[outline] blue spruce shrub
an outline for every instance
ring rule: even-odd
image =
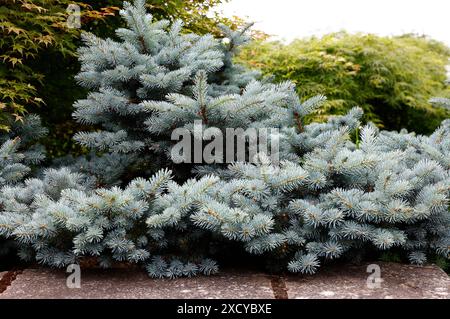
[[[116,30],[118,40],[101,39],[91,34],[83,34],[84,46],[79,49],[81,71],[76,78],[81,85],[91,91],[87,97],[75,103],[73,116],[78,122],[99,127],[95,132],[78,132],[74,140],[93,151],[88,160],[82,159],[72,165],[77,169],[98,177],[98,185],[107,186],[125,183],[138,176],[148,176],[162,168],[166,168],[171,161],[167,151],[174,143],[171,139],[171,131],[178,127],[189,127],[195,119],[201,121],[205,127],[236,127],[243,123],[258,122],[283,111],[283,107],[297,99],[289,83],[277,85],[257,81],[258,73],[233,64],[232,59],[241,44],[245,44],[249,38],[246,32],[248,26],[242,30],[234,31],[222,25],[224,37],[229,40],[220,42],[209,35],[201,36],[182,32],[182,21],[154,21],[151,15],[146,13],[143,0],[139,0],[132,4],[125,2],[124,7],[120,12],[128,27]]]
[[[4,211],[8,207],[7,192],[10,192],[15,186],[19,185],[36,169],[36,165],[42,162],[45,157],[43,147],[36,142],[47,133],[47,130],[41,126],[40,118],[35,115],[30,115],[19,121],[13,123],[9,132],[2,132],[0,138],[0,211]],[[10,240],[5,241],[0,239],[0,264],[6,261],[6,256],[12,252],[16,246],[14,242]],[[20,195],[12,193],[16,196]]]
[[[424,136],[404,131],[394,132],[381,131],[371,124],[361,127],[362,109],[354,108],[345,115],[330,118],[327,122],[304,125],[304,117],[326,100],[321,95],[300,103],[292,83],[275,84],[258,80],[258,74],[233,64],[232,57],[238,46],[248,40],[245,30],[235,31],[222,27],[228,40],[220,42],[210,37],[183,33],[180,22],[155,21],[145,12],[143,0],[136,0],[134,4],[125,3],[121,14],[129,27],[117,30],[118,40],[100,39],[92,35],[84,35],[85,46],[80,49],[82,68],[77,80],[92,91],[87,98],[76,102],[74,116],[80,122],[99,126],[99,131],[78,133],[74,139],[93,150],[91,156],[70,161],[63,167],[46,169],[33,178],[23,179],[28,171],[27,163],[39,157],[37,152],[17,153],[18,140],[5,138],[0,154],[6,154],[0,161],[0,236],[16,243],[21,258],[56,267],[62,267],[94,257],[102,268],[125,262],[142,266],[155,278],[212,274],[218,271],[218,264],[211,257],[208,246],[212,237],[221,250],[228,249],[231,241],[251,255],[258,255],[295,273],[312,274],[326,261],[356,256],[368,250],[387,252],[401,249],[412,263],[423,264],[431,254],[449,259],[450,235],[449,199],[450,195],[450,123],[447,119],[431,136]],[[258,154],[256,163],[236,162],[229,165],[200,165],[193,170],[174,170],[169,152],[173,142],[170,135],[174,128],[187,128],[191,133],[197,119],[205,127],[215,127],[223,132],[227,128],[279,128],[280,163],[275,163],[264,153]],[[441,99],[434,102],[444,104],[449,102]]]

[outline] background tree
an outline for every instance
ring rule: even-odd
[[[328,99],[324,106],[316,111],[311,117],[317,120],[324,120],[331,114],[342,114],[355,106],[361,106],[365,112],[364,121],[373,121],[381,128],[398,130],[404,128],[421,133],[431,133],[448,114],[441,108],[433,108],[428,101],[433,96],[450,96],[450,90],[445,88],[446,68],[450,54],[449,48],[439,42],[423,37],[408,35],[391,38],[359,34],[353,35],[344,32],[327,35],[321,38],[314,37],[302,40],[296,40],[287,45],[277,42],[257,42],[243,50],[239,60],[253,67],[260,68],[264,74],[272,75],[278,80],[292,80],[297,86],[297,91],[302,99],[318,94],[325,94]]]
[[[35,62],[41,60],[45,52],[52,52],[66,58],[74,55],[77,44],[74,40],[79,36],[80,30],[68,28],[66,22],[69,14],[66,10],[68,4],[73,2],[66,0],[52,0],[48,1],[36,0],[1,0],[0,15],[0,93],[0,129],[7,130],[10,116],[20,120],[24,113],[34,105],[44,105],[45,102],[40,92],[44,84],[45,68],[38,68]],[[82,21],[100,19],[112,13],[110,9],[94,10],[84,3],[78,3],[83,9]]]

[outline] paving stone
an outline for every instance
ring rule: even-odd
[[[229,298],[257,299],[288,298],[328,299],[347,298],[382,298],[387,299],[410,298],[450,298],[450,277],[436,266],[427,266],[423,267],[391,263],[379,263],[382,281],[379,288],[371,288],[367,286],[367,277],[372,274],[367,272],[367,265],[355,266],[341,266],[322,268],[316,276],[269,276],[265,274],[245,272],[226,272],[210,277],[204,276],[171,280],[167,279],[151,279],[143,271],[123,269],[109,270],[82,270],[81,279],[81,288],[67,288],[67,274],[62,271],[43,269],[27,269],[19,273],[0,295],[0,299],[24,298],[85,298],[114,299],[118,298],[135,299],[145,298],[156,299],[187,299],[210,298],[216,299]]]
[[[290,276],[284,277],[287,292],[289,299],[369,299],[450,299],[450,279],[444,271],[436,266],[418,266],[390,263],[381,263],[376,263],[380,268],[380,275],[381,281],[378,288],[374,281],[369,279],[370,287],[367,284],[369,276],[373,275],[373,271],[367,272],[367,265],[357,266],[343,266],[320,270],[317,275],[311,276]]]
[[[81,288],[68,288],[66,284],[66,276],[65,272],[45,269],[28,269],[23,271],[0,296],[0,299],[28,298],[39,299],[45,298],[50,299],[56,298],[63,299],[115,299],[119,298],[134,299],[148,298],[153,299],[195,299],[199,298],[222,299],[232,299],[236,298],[251,299],[267,299],[274,298],[269,277],[263,274],[246,274],[228,273],[212,276],[201,276],[193,278],[171,279],[150,279],[146,273],[137,271],[117,270],[108,271],[100,270],[81,271]]]

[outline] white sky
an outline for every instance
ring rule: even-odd
[[[255,28],[282,39],[289,41],[297,37],[304,37],[312,35],[322,35],[326,33],[344,30],[355,32],[374,33],[380,35],[397,35],[407,33],[413,33],[424,34],[450,45],[450,0],[230,0],[230,2],[222,5],[217,9],[227,16],[237,15],[255,23]]]

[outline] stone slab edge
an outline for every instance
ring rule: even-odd
[[[8,271],[0,272],[0,294],[7,290],[8,286],[9,287],[19,274],[23,272],[22,270],[11,270],[13,271]]]
[[[199,299],[207,298],[216,299],[232,299],[236,298],[243,299],[272,299],[277,297],[274,293],[271,277],[260,273],[223,273],[209,277],[202,276],[191,278],[169,279],[151,279],[145,272],[127,271],[88,271],[82,274],[81,289],[69,289],[66,285],[66,274],[62,271],[57,271],[41,268],[36,269],[27,269],[14,280],[4,292],[0,294],[0,299],[14,299],[18,298],[33,299],[55,299],[123,299]]]
[[[435,265],[418,266],[403,264],[379,262],[381,279],[380,286],[371,288],[367,286],[367,277],[372,274],[365,271],[368,265],[349,266],[325,269],[314,276],[310,277],[300,277],[291,275],[283,277],[286,285],[289,299],[294,299],[298,298],[303,299],[351,299],[355,298],[372,299],[431,299],[448,299],[450,296],[450,277],[440,268]]]

